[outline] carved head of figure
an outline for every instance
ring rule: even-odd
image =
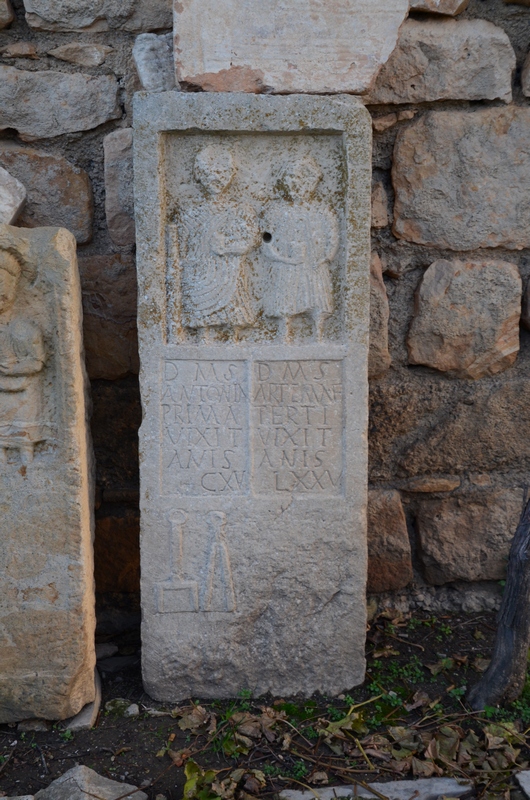
[[[194,168],[194,176],[210,194],[220,194],[229,186],[233,178],[235,171],[234,163],[231,153],[224,147],[217,145],[209,145],[202,149],[196,156]]]
[[[319,182],[323,176],[322,170],[315,160],[311,156],[308,156],[297,159],[288,165],[283,172],[280,181],[280,186],[285,194],[294,200],[309,200],[313,195]]]
[[[21,265],[17,259],[9,252],[5,250],[0,250],[0,314],[5,313],[11,309],[14,303],[15,299],[21,272]]]

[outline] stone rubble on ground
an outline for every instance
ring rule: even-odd
[[[90,797],[100,800],[148,800],[148,796],[133,785],[108,779],[101,776],[93,770],[85,766],[75,766],[59,778],[55,780],[46,788],[36,793],[33,800],[86,800]]]
[[[510,106],[506,108],[490,108],[473,111],[429,111],[398,132],[394,153],[392,176],[395,194],[393,231],[398,237],[415,243],[458,250],[503,246],[514,250],[530,246],[530,108]],[[517,176],[513,174],[517,164]]]
[[[420,542],[420,557],[426,579],[431,584],[443,584],[458,580],[471,581],[501,580],[505,575],[506,564],[511,542],[521,515],[523,500],[523,489],[503,489],[494,491],[474,491],[465,495],[458,495],[437,499],[421,499],[418,506],[417,523]]]
[[[105,136],[103,141],[105,165],[104,169],[105,179],[105,211],[109,234],[115,245],[123,246],[135,243],[134,201],[133,184],[133,132],[131,128],[121,128]]]
[[[236,14],[232,0],[174,0],[175,16],[175,59],[178,82],[199,87],[206,91],[244,92],[339,92],[362,93],[368,89],[379,68],[388,58],[395,46],[398,31],[408,12],[408,0],[351,0],[347,3],[322,3],[318,0],[292,0],[287,4],[281,0],[268,0],[265,14],[262,0],[246,0],[238,5]]]
[[[24,227],[62,226],[71,231],[79,244],[87,243],[92,237],[93,209],[93,198],[90,180],[86,172],[63,157],[47,152],[18,145],[15,141],[4,140],[0,142],[0,166],[7,170],[25,186],[27,191],[27,199],[19,218],[18,224]]]
[[[63,726],[65,729],[74,732],[92,729],[96,725],[102,701],[102,685],[100,676],[98,670],[95,668],[95,696],[93,701],[84,706],[78,714],[64,721]]]
[[[444,15],[455,16],[465,10],[469,4],[469,0],[411,0],[410,7],[411,11],[422,11]]]
[[[515,774],[517,782],[527,798],[530,798],[530,770],[524,770]]]
[[[369,379],[381,378],[387,371],[392,363],[388,347],[388,336],[389,304],[382,273],[382,266],[380,258],[376,253],[372,253],[370,269],[370,335],[368,369]]]
[[[405,516],[399,492],[392,490],[371,489],[368,494],[368,575],[367,592],[377,593],[401,589],[408,585],[413,579],[411,548]]]
[[[172,12],[170,0],[99,0],[95,2],[91,0],[24,0],[27,21],[30,27],[45,31],[86,31],[91,33],[117,29],[134,32],[170,29],[172,25]]]
[[[460,783],[451,778],[430,778],[428,779],[407,780],[384,782],[373,782],[366,787],[358,784],[348,786],[324,787],[319,787],[315,790],[321,800],[333,800],[343,798],[367,798],[367,800],[375,800],[376,796],[384,795],[389,800],[429,800],[437,800],[441,797],[448,798],[457,798],[469,792],[470,786],[468,782]],[[305,790],[281,790],[279,794],[280,800],[314,800],[315,793]],[[371,792],[370,787],[376,791]]]
[[[72,132],[90,130],[110,120],[120,118],[121,112],[118,103],[118,84],[114,75],[102,75],[94,76],[81,73],[68,73],[52,71],[27,71],[0,64],[0,130],[14,127],[23,141],[49,138]],[[15,96],[24,97],[24,103],[12,103]]]
[[[401,28],[396,48],[379,73],[374,86],[364,99],[369,104],[402,103],[457,99],[473,100],[500,99],[510,103],[512,96],[512,74],[516,65],[515,53],[508,37],[503,29],[483,19],[465,20],[444,19],[424,20],[408,19]]]
[[[513,364],[519,350],[519,324],[521,313],[522,282],[517,265],[499,260],[478,262],[442,259],[431,264],[424,274],[416,293],[414,314],[407,340],[409,363],[425,365],[457,377],[476,379],[503,371]]]
[[[11,174],[7,170],[0,166],[0,224],[13,224],[17,219],[26,200],[27,193],[24,184]]]
[[[20,721],[18,724],[17,727],[17,732],[23,733],[36,732],[48,732],[50,729],[50,723],[43,719],[29,719]]]
[[[3,375],[0,384],[0,496],[2,500],[2,534],[0,538],[0,643],[2,655],[0,667],[0,724],[29,719],[63,720],[77,713],[95,698],[94,669],[95,604],[93,578],[93,514],[92,510],[93,458],[89,436],[87,384],[83,360],[81,320],[81,295],[76,257],[76,238],[63,228],[24,229],[0,225],[0,360]]]
[[[132,52],[134,61],[142,87],[146,91],[162,92],[176,88],[175,75],[175,67],[173,55],[173,33],[158,35],[150,33],[144,33],[136,37]]]
[[[9,0],[0,0],[0,30],[8,26],[14,19],[14,14],[11,6]]]
[[[115,49],[109,46],[93,43],[71,42],[48,51],[48,54],[60,60],[82,66],[87,67],[97,67],[104,63],[106,57]]]

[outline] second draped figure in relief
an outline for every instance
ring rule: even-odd
[[[204,199],[187,211],[183,218],[183,237],[181,254],[183,323],[187,328],[203,329],[207,340],[211,327],[232,326],[237,339],[241,330],[254,324],[260,307],[265,316],[277,319],[285,342],[291,340],[293,318],[304,313],[312,318],[315,339],[322,340],[324,320],[333,313],[334,305],[330,265],[337,253],[339,245],[338,219],[328,206],[314,198],[323,171],[310,155],[291,161],[283,167],[272,198],[258,212],[249,202],[227,199],[227,191],[233,182],[236,171],[233,156],[229,150],[220,145],[211,145],[202,149],[195,158],[194,177],[202,186]],[[257,262],[261,271],[261,296],[256,302],[251,293],[251,268]]]

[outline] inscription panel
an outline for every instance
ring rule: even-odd
[[[247,493],[249,487],[248,462],[248,384],[245,361],[165,360],[162,397],[162,465],[161,486],[164,494],[217,496]]]
[[[283,492],[289,493],[339,495],[342,491],[343,451],[343,399],[342,362],[338,360],[300,360],[270,361],[257,361],[253,366],[251,417],[253,434],[253,488],[256,494]]]

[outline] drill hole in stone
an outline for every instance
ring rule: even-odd
[[[267,232],[264,232],[262,237],[264,242],[269,243],[270,241],[271,243],[272,237],[271,233]]]

